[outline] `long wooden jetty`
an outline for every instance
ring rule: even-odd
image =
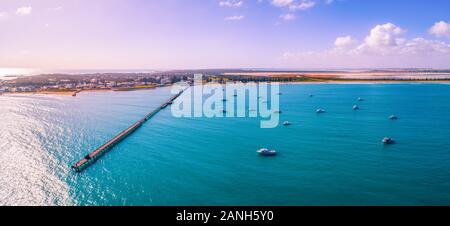
[[[166,108],[174,102],[184,91],[183,90],[169,99],[169,100],[165,102],[153,111],[146,115],[145,117],[138,121],[103,145],[98,148],[77,162],[71,167],[77,172],[81,172],[95,162],[106,153],[119,143],[124,139],[134,132],[140,127],[147,121],[157,114],[157,113]]]

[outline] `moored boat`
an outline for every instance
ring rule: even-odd
[[[391,120],[396,120],[399,118],[395,115],[392,115],[388,118]]]
[[[262,156],[274,156],[278,153],[277,152],[276,150],[270,150],[266,148],[262,148],[262,149],[257,150],[257,153]]]
[[[392,138],[386,137],[381,141],[385,144],[393,144],[394,142],[394,140]]]
[[[317,108],[316,113],[324,113],[327,112],[323,109],[318,109]]]

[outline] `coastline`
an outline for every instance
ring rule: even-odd
[[[76,95],[82,92],[128,92],[142,90],[149,90],[157,88],[157,87],[153,88],[135,88],[127,90],[123,90],[103,89],[95,89],[77,90],[73,90],[49,91],[40,91],[20,92],[12,92],[0,93],[0,97],[2,95],[8,96],[6,95],[45,95],[66,96],[71,96],[76,97]]]
[[[294,85],[329,84],[353,85],[360,84],[403,84],[450,84],[450,80],[441,80],[443,81],[435,80],[412,80],[408,81],[390,80],[328,80],[321,81],[302,81],[282,82],[278,82],[279,84],[288,85]],[[12,92],[0,93],[0,96],[21,95],[43,95],[66,96],[71,96],[76,97],[77,94],[83,92],[127,92],[143,90],[154,89],[159,87],[153,88],[135,88],[127,90],[101,89],[72,90],[68,91],[44,91],[22,92]],[[220,83],[207,83],[203,85],[223,85]],[[276,83],[274,82],[266,82],[269,83]]]
[[[328,81],[320,81],[314,82],[316,81],[298,82],[297,81],[291,82],[280,82],[280,84],[300,84],[298,85],[305,84],[402,84],[400,83],[408,84],[415,83],[419,84],[421,83],[426,84],[430,83],[437,84],[450,84],[450,80],[436,81],[419,80],[413,81],[414,80],[409,81],[405,81],[387,80],[374,80],[376,81],[364,80],[360,81],[354,80],[345,81],[341,80],[342,81],[336,80],[330,80]]]

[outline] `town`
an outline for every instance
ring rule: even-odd
[[[230,82],[239,82],[243,83],[256,82],[311,83],[327,83],[332,82],[336,83],[385,82],[441,82],[448,83],[450,80],[450,72],[446,70],[388,70],[346,71],[266,71],[232,70],[217,70],[183,70],[156,72],[136,73],[105,73],[83,74],[42,74],[27,76],[19,76],[17,77],[9,76],[4,80],[0,80],[0,95],[8,93],[62,94],[69,94],[74,96],[78,93],[84,91],[99,91],[103,90],[120,91],[130,91],[142,89],[151,89],[159,87],[170,86],[175,83],[180,82],[186,82],[192,85],[195,74],[203,74],[203,83],[213,83],[224,84]]]
[[[49,93],[71,93],[75,96],[79,92],[86,90],[101,90],[124,91],[128,91],[142,89],[148,89],[165,86],[168,86],[174,83],[182,81],[191,82],[193,77],[193,76],[186,74],[173,74],[169,75],[163,74],[139,73],[106,73],[102,74],[84,74],[80,75],[58,74],[48,74],[29,76],[21,76],[13,79],[5,80],[0,80],[0,94],[9,93],[40,93],[44,94]]]
[[[0,94],[11,93],[25,93],[48,94],[70,94],[74,96],[81,91],[95,90],[130,91],[142,89],[150,89],[160,87],[169,86],[178,82],[186,82],[192,85],[195,74],[204,74],[204,83],[216,83],[237,82],[286,82],[300,80],[290,77],[282,77],[234,75],[216,75],[221,73],[217,71],[170,71],[172,72],[150,73],[107,73],[85,74],[44,74],[28,76],[21,76],[5,80],[0,80]]]

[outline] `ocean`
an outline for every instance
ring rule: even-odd
[[[154,109],[171,96],[169,88],[124,92],[82,92],[77,97],[41,95],[0,95],[0,205],[121,205],[130,206],[139,205],[160,206],[185,205],[450,205],[450,106],[450,86],[446,84],[413,84],[325,84],[281,85],[280,108],[282,112],[280,121],[290,121],[293,125],[286,127],[281,124],[275,129],[261,129],[259,118],[173,118],[170,109],[163,110],[89,168],[81,173],[72,172],[70,166]],[[256,150],[264,147],[276,149],[280,155],[268,158],[258,156]],[[397,143],[384,146],[381,141],[384,137],[393,137]],[[326,114],[316,114],[316,108],[326,109]],[[354,104],[359,104],[360,111],[351,110]],[[399,116],[398,120],[387,119],[392,114]],[[358,96],[365,99],[361,102],[357,101]]]

